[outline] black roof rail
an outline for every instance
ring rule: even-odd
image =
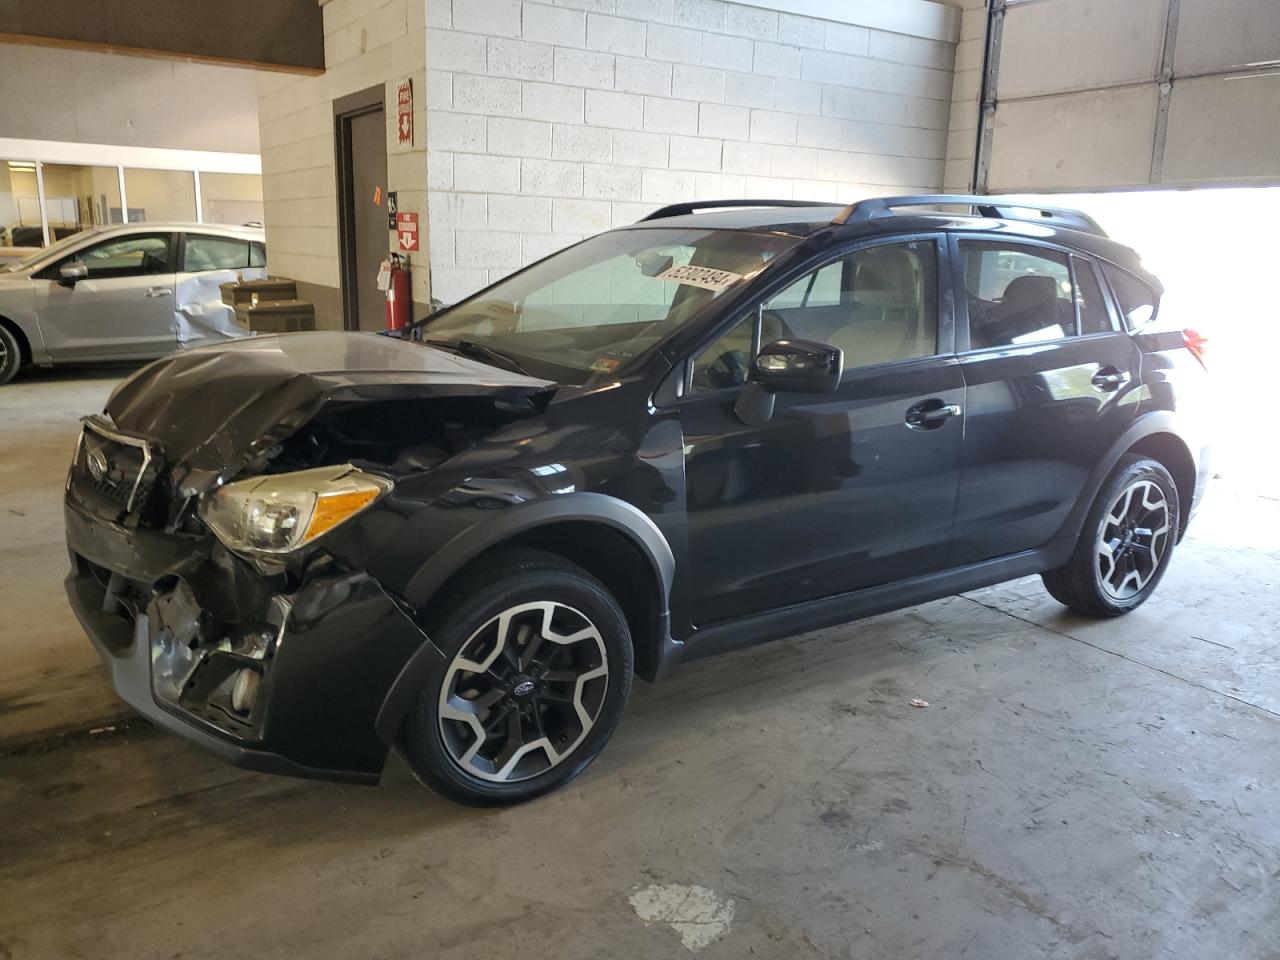
[[[842,224],[893,216],[895,207],[949,205],[968,206],[984,217],[1042,223],[1046,225],[1063,227],[1104,237],[1107,233],[1092,217],[1078,210],[1043,206],[1033,202],[998,196],[959,195],[937,194],[870,198],[847,205],[832,222]]]
[[[636,222],[642,222],[689,214],[706,209],[764,207],[768,208],[789,207],[830,207],[839,205],[833,202],[774,199],[732,199],[728,200],[697,201],[678,203],[664,206],[650,213]]]

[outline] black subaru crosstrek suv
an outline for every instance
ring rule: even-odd
[[[677,663],[1037,573],[1056,599],[1085,615],[1108,618],[1133,610],[1155,590],[1205,488],[1203,337],[1161,322],[1159,281],[1086,215],[983,197],[928,196],[869,199],[850,206],[735,200],[673,206],[559,252],[416,324],[408,336],[323,332],[258,338],[176,354],[146,366],[119,386],[100,415],[86,417],[65,490],[70,600],[125,699],[154,723],[249,769],[375,784],[394,745],[421,779],[455,801],[504,804],[549,792],[584,769],[616,729],[634,674],[655,681]]]

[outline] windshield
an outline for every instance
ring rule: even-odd
[[[79,232],[70,235],[20,260],[0,266],[0,272],[17,272],[27,269],[38,261],[50,256],[55,255],[70,246],[73,242],[85,239],[86,233]]]
[[[422,330],[424,340],[454,344],[464,340],[507,355],[532,373],[567,383],[584,384],[594,376],[618,372],[735,285],[758,273],[769,261],[799,242],[795,237],[741,231],[633,228],[597,235],[491,287],[475,297],[429,319]]]

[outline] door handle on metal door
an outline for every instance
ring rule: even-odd
[[[908,426],[923,429],[929,429],[940,425],[947,419],[958,416],[963,412],[958,404],[944,404],[937,400],[927,400],[910,407],[904,419]]]
[[[172,295],[172,291],[170,288],[162,287],[151,287],[146,290],[144,296],[148,298],[157,298]]]
[[[1131,379],[1129,374],[1113,366],[1104,366],[1095,373],[1091,380],[1094,387],[1102,391],[1113,391],[1128,383]]]

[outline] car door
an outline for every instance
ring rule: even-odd
[[[109,237],[77,251],[47,267],[35,276],[35,309],[47,349],[55,360],[141,359],[164,355],[175,348],[174,294],[175,276],[173,235],[167,232],[140,232],[132,235]],[[84,264],[88,275],[73,283],[59,279],[62,265],[73,262]]]
[[[222,301],[221,285],[225,283],[266,278],[265,251],[261,243],[243,238],[188,232],[180,236],[181,250],[175,284],[174,316],[178,346],[189,348],[245,336],[248,331],[237,324],[233,308]]]
[[[1058,535],[1095,464],[1138,413],[1141,355],[1102,292],[1097,268],[1090,258],[1045,244],[977,238],[956,240],[956,296],[963,319],[957,329],[960,364],[967,390],[966,432],[956,513],[955,564],[973,562],[1043,546]]]
[[[692,616],[696,624],[705,624],[934,571],[946,564],[961,453],[963,384],[952,346],[949,296],[938,280],[948,273],[940,237],[925,237],[848,248],[778,290],[693,357],[680,415],[684,433]],[[817,395],[777,393],[772,418],[758,426],[748,425],[733,411],[751,358],[763,342],[797,337],[831,343],[844,351],[844,373],[836,392]]]

